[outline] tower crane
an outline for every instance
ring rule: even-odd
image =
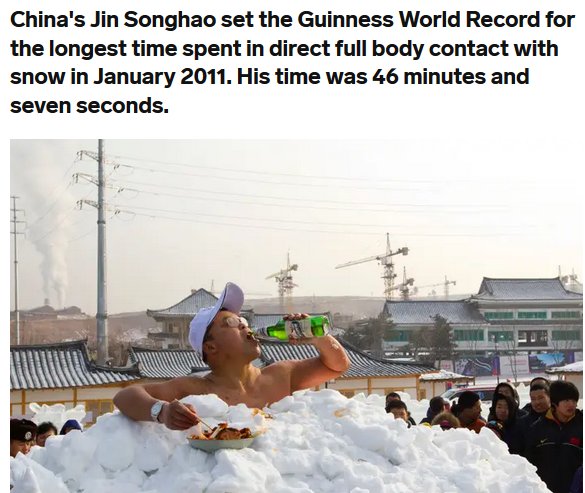
[[[337,265],[336,269],[347,267],[358,264],[376,260],[383,266],[383,276],[385,288],[384,293],[387,300],[391,299],[394,289],[394,280],[396,277],[394,270],[394,264],[392,260],[392,257],[399,254],[407,255],[409,251],[408,247],[403,247],[395,251],[391,251],[390,244],[389,235],[387,232],[386,237],[386,252],[378,255]]]
[[[418,290],[423,288],[434,287],[443,286],[444,290],[444,295],[445,299],[448,299],[449,295],[449,285],[456,285],[456,281],[449,281],[445,275],[445,281],[441,283],[429,284],[431,285],[418,286],[414,287],[413,292],[414,290],[414,294],[417,294]]]
[[[298,264],[290,264],[290,254],[287,252],[287,263],[286,268],[283,269],[266,277],[266,279],[270,279],[274,278],[278,285],[278,289],[279,301],[282,313],[288,312],[292,312],[292,296],[293,288],[299,286],[293,282],[292,271],[298,271]]]
[[[414,285],[414,278],[407,278],[406,272],[406,268],[404,266],[403,271],[403,282],[400,284],[394,287],[394,289],[399,289],[400,293],[403,300],[406,301],[410,299],[411,291],[413,294],[416,292],[416,288],[409,289]]]

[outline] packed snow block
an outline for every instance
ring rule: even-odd
[[[44,450],[34,448],[30,455],[11,460],[11,479],[15,492],[52,493],[184,493],[188,491],[206,492],[337,493],[481,493],[544,493],[548,490],[535,473],[535,468],[521,457],[509,455],[505,446],[490,430],[483,429],[479,435],[465,429],[442,431],[440,427],[408,426],[384,412],[384,396],[360,395],[349,399],[330,389],[318,392],[310,391],[296,392],[259,412],[242,405],[229,407],[215,395],[190,397],[189,401],[206,421],[224,422],[262,432],[249,448],[209,453],[191,448],[187,439],[190,431],[172,431],[155,422],[135,422],[117,413],[102,416],[89,430],[49,439]],[[409,400],[413,408],[421,409],[423,404]]]
[[[15,458],[11,458],[11,478],[10,483],[14,486],[10,493],[66,493],[69,491],[62,480],[54,474],[33,460],[22,454],[18,454]]]
[[[204,419],[207,417],[224,417],[228,411],[229,406],[216,395],[214,394],[210,394],[206,395],[190,396],[181,399],[182,403],[191,405],[196,409],[198,414]]]

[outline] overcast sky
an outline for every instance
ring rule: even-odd
[[[574,269],[581,280],[583,239],[582,195],[577,178],[577,157],[584,154],[577,142],[543,141],[316,141],[155,141],[106,140],[108,187],[107,242],[108,313],[169,307],[189,294],[191,288],[222,288],[226,281],[234,281],[256,297],[266,294],[276,296],[276,282],[264,278],[285,266],[287,251],[300,268],[294,275],[297,295],[383,295],[382,268],[374,261],[336,270],[336,264],[384,253],[388,231],[393,249],[409,246],[410,255],[394,257],[400,282],[404,266],[424,296],[446,277],[457,282],[451,293],[476,292],[483,277],[556,277],[560,265],[563,275]],[[18,238],[20,309],[40,306],[47,297],[55,307],[76,305],[91,315],[96,311],[97,210],[85,202],[80,211],[76,204],[80,200],[97,201],[97,187],[88,180],[97,175],[97,162],[86,155],[79,161],[76,154],[82,150],[97,153],[97,141],[11,141],[11,193],[20,197],[16,207],[25,210],[27,223],[18,227],[27,234]],[[71,177],[79,172],[77,183]]]

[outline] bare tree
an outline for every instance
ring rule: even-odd
[[[515,327],[512,327],[512,337],[504,338],[502,342],[504,347],[507,354],[510,359],[510,366],[513,377],[516,384],[518,383],[518,358],[517,360],[518,353],[517,340]]]

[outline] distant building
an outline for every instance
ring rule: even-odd
[[[534,279],[484,278],[477,294],[460,301],[387,301],[384,306],[384,313],[391,317],[396,326],[392,339],[385,343],[385,351],[398,351],[408,346],[414,332],[424,328],[431,329],[433,325],[432,316],[439,315],[445,318],[453,328],[453,340],[457,345],[455,352],[462,355],[487,356],[495,353],[504,355],[522,353],[529,354],[546,352],[566,355],[568,361],[582,359],[583,295],[567,290],[559,278],[545,279]]]

